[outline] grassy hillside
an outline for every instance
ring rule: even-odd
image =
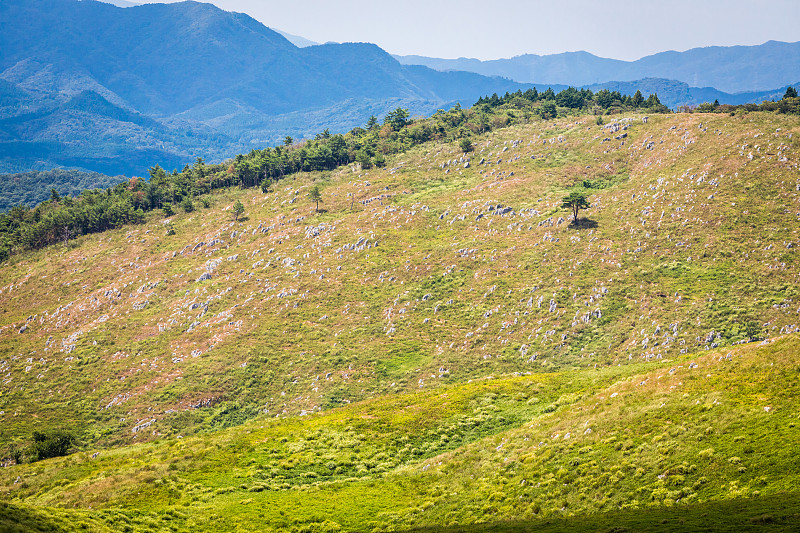
[[[616,123],[597,125],[593,116],[534,122],[477,137],[470,155],[451,144],[428,143],[389,159],[385,169],[350,168],[290,176],[271,191],[229,190],[207,197],[210,207],[164,219],[151,212],[147,222],[14,257],[0,267],[0,439],[8,456],[29,445],[34,430],[69,429],[78,437],[78,454],[0,470],[3,514],[27,531],[82,527],[92,530],[373,530],[451,527],[479,531],[483,522],[523,531],[533,524],[556,531],[578,529],[683,527],[721,516],[742,528],[792,529],[798,525],[796,424],[798,355],[797,251],[800,216],[796,117],[748,113],[728,115],[619,116]],[[575,225],[560,200],[577,183],[589,188],[592,206]],[[317,184],[323,195],[320,213],[306,195]],[[245,205],[244,219],[234,220],[230,207],[238,200]]]

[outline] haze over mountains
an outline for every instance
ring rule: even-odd
[[[7,171],[43,168],[57,164],[88,167],[105,172],[140,173],[157,162],[170,168],[199,156],[216,159],[279,141],[287,134],[304,137],[325,129],[345,130],[401,105],[416,113],[428,113],[459,100],[470,103],[483,94],[522,88],[522,84],[468,73],[441,73],[421,66],[403,66],[375,45],[350,43],[298,48],[280,35],[246,15],[222,11],[212,5],[193,2],[145,5],[124,9],[100,2],[65,0],[11,0],[0,5],[0,19],[5,30],[0,37],[0,138],[1,168]]]
[[[723,92],[734,93],[771,90],[797,82],[800,78],[800,42],[790,43],[771,41],[756,46],[708,47],[691,49],[684,52],[668,51],[647,56],[633,62],[599,57],[584,51],[541,56],[533,54],[527,54],[507,59],[484,61],[469,58],[443,59],[418,56],[395,56],[401,63],[423,65],[442,71],[457,70],[474,72],[490,76],[502,76],[524,83],[543,83],[579,86],[598,84],[611,81],[632,81],[647,78],[662,78],[683,82],[692,87],[713,87]]]
[[[633,62],[603,59],[584,52],[549,56],[528,56],[487,62],[407,57],[396,59],[372,43],[318,44],[290,34],[291,40],[244,14],[226,12],[210,4],[188,2],[121,7],[91,0],[5,0],[0,6],[0,133],[0,173],[67,166],[113,174],[142,174],[156,163],[168,168],[179,168],[198,157],[218,161],[244,151],[281,142],[287,134],[297,139],[311,137],[325,128],[338,133],[364,124],[371,114],[380,117],[400,106],[425,115],[458,102],[468,107],[480,96],[538,86],[558,89],[592,83],[590,89],[610,88],[624,92],[657,92],[667,106],[718,99],[724,103],[756,102],[782,96],[785,86],[800,80],[800,43],[767,43],[759,47],[712,48],[659,54]],[[723,91],[751,91],[733,95]]]

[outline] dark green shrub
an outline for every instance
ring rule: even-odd
[[[15,464],[21,464],[23,459],[23,452],[19,447],[13,446],[9,451],[9,457],[14,460]]]
[[[63,430],[56,430],[48,433],[36,431],[33,432],[33,438],[34,442],[28,450],[28,455],[31,462],[49,458],[67,455],[68,451],[75,439],[73,435]]]

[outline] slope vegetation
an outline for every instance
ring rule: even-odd
[[[151,211],[145,224],[83,237],[72,243],[11,257],[2,267],[0,294],[0,432],[9,458],[29,445],[32,432],[69,428],[78,439],[74,455],[0,469],[1,510],[28,531],[65,529],[152,530],[380,530],[452,526],[480,530],[483,522],[524,530],[532,525],[575,530],[588,521],[607,531],[609,519],[653,529],[661,523],[724,517],[738,527],[797,527],[798,324],[796,249],[800,216],[796,117],[762,113],[619,116],[601,126],[591,116],[532,122],[473,138],[475,151],[465,154],[453,144],[430,142],[388,159],[387,168],[366,171],[356,166],[286,177],[269,191],[227,190],[206,196],[210,207],[164,219]],[[560,199],[577,185],[589,190],[592,207],[571,223]],[[316,185],[323,194],[319,213],[306,194]],[[245,216],[235,220],[230,207],[240,200]]]
[[[278,531],[401,530],[423,527],[427,530],[482,531],[491,524],[492,530],[603,531],[623,525],[639,530],[677,531],[699,527],[722,531],[792,531],[800,525],[800,500],[797,487],[798,395],[796,375],[800,367],[800,345],[796,334],[785,338],[651,364],[493,379],[367,401],[310,417],[273,421],[264,419],[229,430],[105,451],[85,452],[28,466],[0,469],[0,487],[9,503],[0,503],[0,519],[16,525],[16,531],[253,531],[268,527]]]

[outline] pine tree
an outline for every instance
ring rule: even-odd
[[[561,207],[572,209],[574,220],[577,221],[578,215],[580,209],[586,209],[590,207],[586,193],[579,190],[571,191],[569,195],[563,198]]]
[[[646,106],[649,107],[657,107],[662,105],[656,93],[652,93],[654,94],[650,94],[646,102]]]
[[[310,199],[316,203],[315,211],[318,212],[319,210],[319,203],[323,201],[319,185],[315,185],[310,191],[308,195]]]
[[[238,221],[239,216],[241,216],[244,212],[244,207],[241,201],[237,200],[233,206],[232,210],[235,220]]]

